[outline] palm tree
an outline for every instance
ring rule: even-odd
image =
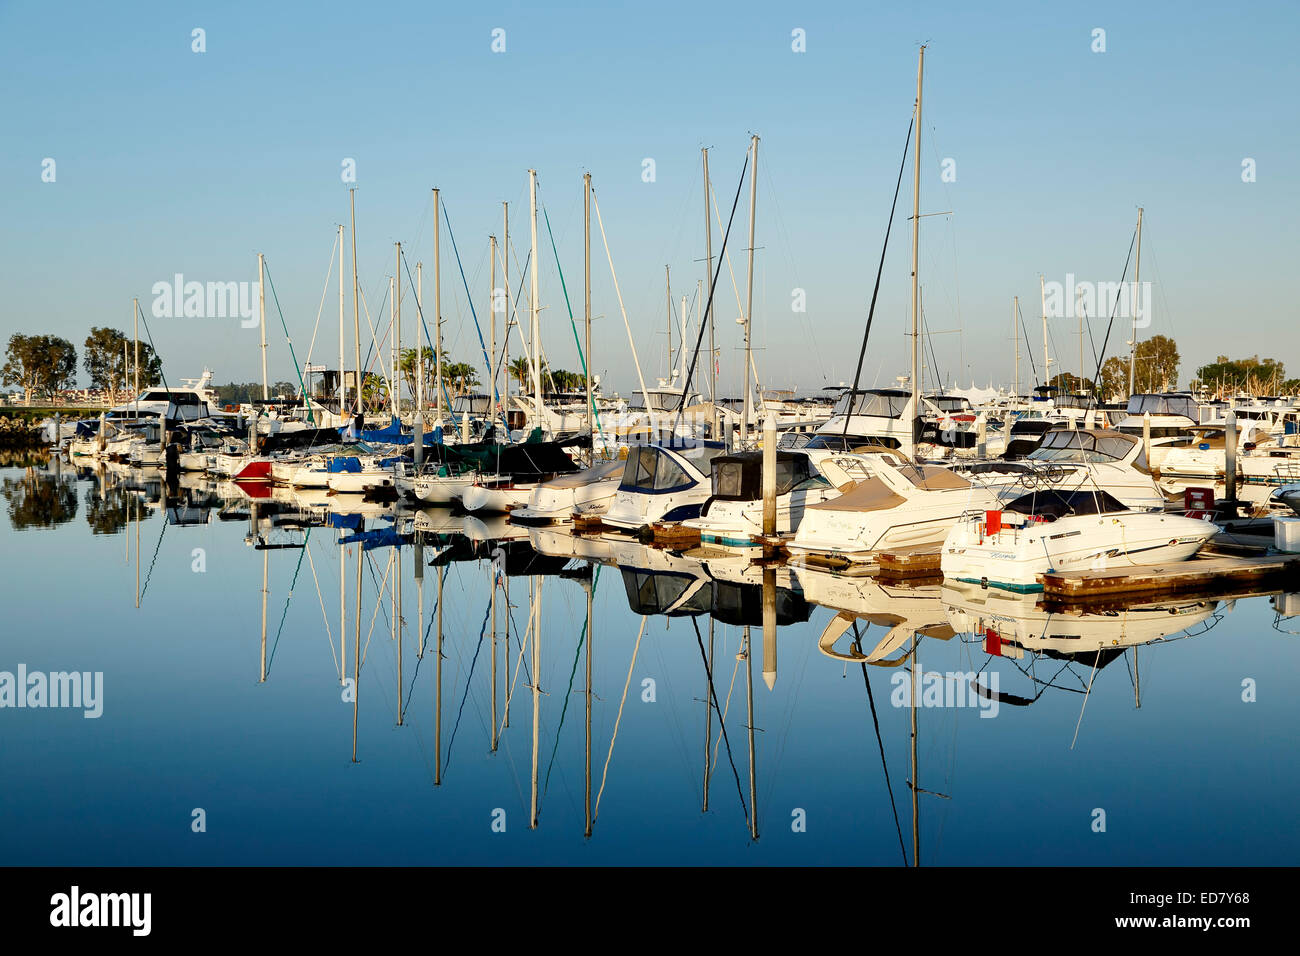
[[[529,360],[524,357],[519,357],[509,363],[508,369],[512,377],[518,381],[521,391],[525,390],[529,378],[531,374],[531,366]]]

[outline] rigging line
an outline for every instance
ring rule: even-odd
[[[543,214],[563,292],[580,361],[583,375],[585,381],[589,376],[587,358],[584,353],[580,340],[561,266],[547,211],[543,207]],[[591,404],[591,410],[598,429],[603,438],[604,433],[593,392]],[[550,371],[548,366],[548,376]]]
[[[323,311],[323,303],[326,296],[328,294],[334,261],[334,256],[338,249],[339,239],[337,231],[336,231],[324,285],[313,332],[306,359],[306,364],[310,365],[311,358]]]
[[[155,551],[151,560],[142,591],[140,597],[140,603],[143,604],[143,600],[149,584],[165,531],[168,523],[164,521],[155,547]]]
[[[1029,359],[1036,384],[1042,384],[1038,374],[1034,357],[1034,349],[1030,346],[1027,334],[1027,327],[1023,319],[1023,315],[1020,311],[1017,304],[1017,313],[1020,320],[1020,327],[1025,341],[1026,349],[1026,353]]]
[[[1094,404],[1097,400],[1098,384],[1108,342],[1121,297],[1117,293],[1104,339],[1094,378],[1092,397]],[[1135,226],[1133,235],[1120,282],[1120,288],[1122,288],[1126,279],[1128,268],[1131,261],[1137,233]]]
[[[598,817],[600,801],[604,790],[608,771],[614,749],[627,695],[638,654],[640,644],[645,632],[648,616],[642,616],[641,624],[630,663],[623,693],[611,738],[610,747],[605,763],[593,813],[593,820]]]
[[[420,326],[424,332],[426,341],[431,348],[433,344],[429,339],[429,335],[422,308],[422,304],[417,298],[416,305]],[[409,263],[406,257],[405,250],[402,250],[402,261],[408,277],[408,284],[415,288],[416,284],[410,272]],[[447,389],[447,377],[443,374],[442,379],[443,397],[446,403],[448,410],[451,405],[450,394]],[[422,370],[423,358],[417,347],[413,370],[418,369]],[[435,364],[439,361],[435,353]],[[435,316],[435,324],[440,320]],[[399,356],[401,347],[398,342]]]
[[[881,759],[900,846],[905,867],[907,864],[907,856],[888,769],[873,694],[869,680],[865,662],[861,662],[861,667],[868,698],[873,724],[878,743]],[[861,642],[856,621],[854,623],[855,642]]]
[[[1073,749],[1076,742],[1084,713],[1096,673],[1101,651],[1099,646],[1097,653],[1092,669],[1076,726],[1075,734],[1071,744],[1071,750]]]
[[[853,393],[858,390],[869,337],[873,322],[888,244],[896,211],[897,201],[901,187],[901,182],[912,141],[912,133],[916,119],[914,109],[908,128],[904,151],[897,180],[885,237],[883,244],[862,342],[855,372],[853,388],[850,392],[849,403],[846,409],[844,431],[843,435],[847,438],[850,415],[854,405]],[[913,409],[913,415],[919,414],[920,409]]]
[[[722,260],[725,255],[730,233],[749,164],[750,155],[747,150],[741,174],[719,254],[719,264],[714,273],[703,315],[710,315],[717,283],[721,273]],[[684,381],[681,400],[678,404],[677,425],[683,421],[686,400],[698,361],[698,357],[707,324],[702,322],[686,377]],[[714,361],[714,356],[710,356],[710,362]]]
[[[704,650],[701,633],[696,618],[691,618],[704,666],[714,710],[719,715],[720,727],[735,780],[738,794],[746,821],[749,821],[750,813],[744,797],[738,772],[730,746],[723,715],[717,702],[712,673],[708,665],[707,657]],[[752,653],[752,648],[746,645],[746,654]]]
[[[468,284],[455,240],[445,203],[442,204],[442,217],[446,224],[458,267],[467,297],[467,302],[474,322],[482,353],[490,375],[491,367],[491,361],[473,303]],[[495,382],[493,382],[493,390],[494,402],[496,399]]]
[[[325,607],[313,559],[308,548],[307,554],[319,600],[332,657],[340,675],[341,680],[345,677],[339,657],[333,646],[332,635],[328,614]]]
[[[724,721],[729,712],[730,703],[733,697],[739,670],[739,657],[733,663],[733,672],[729,685],[726,704],[723,708],[721,716]],[[716,766],[718,754],[722,741],[720,735],[714,743],[712,755],[710,759],[708,780],[711,782],[713,770]],[[725,653],[725,627],[723,637]]]
[[[487,623],[490,614],[491,602],[485,609],[477,645],[466,680],[465,689],[457,714],[456,720],[449,740],[444,763],[444,776],[450,767],[450,759],[454,742],[472,682],[473,673],[482,647]]]
[[[152,340],[151,331],[143,311],[139,306],[137,300],[136,307],[140,318],[144,325],[151,350],[153,351],[154,357],[159,359],[159,374],[162,379],[163,386],[170,392],[170,388],[167,383],[158,351]]]
[[[576,651],[568,689],[565,699],[555,737],[555,742],[552,754],[548,764],[545,782],[543,786],[543,795],[548,790],[551,769],[554,763],[559,744],[560,733],[562,729],[569,700],[572,694],[573,684],[579,657],[584,643],[587,638],[587,621],[584,620],[579,643]],[[594,577],[591,585],[593,596],[599,579],[601,565],[597,565]]]
[[[307,405],[309,423],[315,424],[314,413],[311,407],[303,381],[301,369],[297,361],[292,341],[275,289],[270,270],[263,257],[262,262],[268,284],[270,285],[277,311],[280,318],[302,393]]]
[[[300,552],[299,557],[291,583],[286,595],[286,600],[282,612],[282,616],[270,654],[268,658],[266,672],[269,676],[270,671],[287,616],[289,606],[301,568],[304,553],[307,549],[310,536],[311,528],[307,527],[303,548]]]
[[[372,583],[376,583],[376,589],[377,593],[376,606],[367,635],[366,643],[363,649],[361,663],[364,666],[369,647],[379,612],[383,609],[383,601],[386,591],[389,573],[394,563],[390,552],[388,565],[382,582],[375,582],[374,562],[372,558],[367,561],[371,576]],[[385,609],[384,613],[386,624],[389,619]]]

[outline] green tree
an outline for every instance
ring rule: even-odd
[[[77,364],[75,347],[68,340],[52,335],[25,335],[16,332],[10,337],[6,352],[6,363],[0,371],[0,384],[6,385],[17,384],[23,386],[26,402],[30,404],[34,391],[48,393],[71,386],[74,382]]]
[[[1180,356],[1174,340],[1162,335],[1156,335],[1138,342],[1134,372],[1134,388],[1137,393],[1163,392],[1173,390],[1177,385]]]
[[[1289,391],[1288,386],[1293,380],[1286,379],[1284,364],[1272,358],[1261,359],[1258,355],[1234,360],[1220,354],[1215,361],[1197,369],[1195,383],[1221,396],[1242,391],[1254,394],[1262,394]]]
[[[1103,401],[1110,401],[1126,397],[1128,392],[1128,359],[1116,356],[1112,356],[1103,362],[1098,379],[1098,398]]]
[[[521,391],[525,390],[528,386],[528,382],[531,375],[531,365],[528,359],[524,357],[519,357],[509,363],[508,369],[512,378],[518,382]]]
[[[1086,394],[1092,391],[1093,383],[1091,379],[1081,377],[1075,374],[1067,372],[1061,372],[1048,383],[1057,387],[1061,394]],[[580,380],[582,376],[577,376]]]
[[[443,374],[444,384],[450,381],[455,385],[455,394],[459,395],[464,393],[479,382],[476,370],[470,363],[461,362],[451,363],[443,362]]]
[[[115,391],[124,387],[134,388],[134,341],[116,329],[93,327],[84,344],[83,365],[90,378],[90,387]],[[142,389],[162,383],[162,362],[149,343],[139,343],[140,385]]]

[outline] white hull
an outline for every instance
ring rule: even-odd
[[[1029,521],[1021,525],[1005,526],[993,535],[986,534],[984,515],[972,515],[956,525],[943,543],[941,565],[945,578],[1021,590],[1041,590],[1040,576],[1049,571],[1103,570],[1181,562],[1195,555],[1219,529],[1210,522],[1178,515],[1149,512],[1114,512],[1064,517],[1054,521]],[[1021,517],[1003,513],[1003,517],[1013,521]]]

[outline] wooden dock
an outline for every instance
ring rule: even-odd
[[[575,534],[599,534],[604,530],[604,526],[600,516],[589,516],[575,515],[573,519],[573,530]]]
[[[1158,595],[1191,592],[1209,594],[1259,587],[1266,583],[1278,584],[1287,580],[1300,581],[1300,555],[1282,555],[1242,557],[1207,555],[1172,564],[1090,571],[1052,572],[1042,575],[1045,598],[1057,601],[1075,603],[1113,600],[1122,595]]]
[[[657,547],[682,550],[699,546],[701,542],[701,535],[699,530],[685,527],[679,524],[670,524],[656,523],[651,525],[649,531],[650,543]]]
[[[879,577],[893,580],[903,580],[919,578],[933,578],[942,574],[940,548],[933,546],[898,548],[880,552],[878,556]]]

